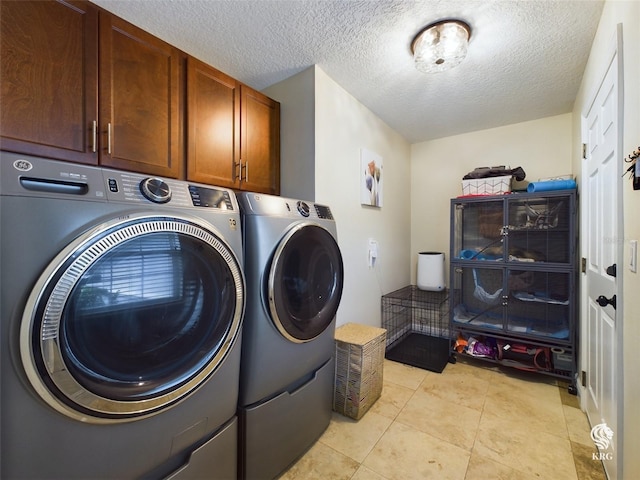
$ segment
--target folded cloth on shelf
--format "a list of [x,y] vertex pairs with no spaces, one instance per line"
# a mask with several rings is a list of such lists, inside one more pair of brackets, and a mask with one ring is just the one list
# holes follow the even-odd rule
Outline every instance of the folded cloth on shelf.
[[526,174],[522,167],[518,167],[514,169],[510,169],[503,167],[478,167],[464,176],[463,180],[486,178],[504,176],[511,175],[518,181],[525,180]]
[[546,304],[569,305],[569,300],[553,298],[543,293],[533,293],[521,291],[512,292],[513,296],[519,300],[523,301],[544,303]]

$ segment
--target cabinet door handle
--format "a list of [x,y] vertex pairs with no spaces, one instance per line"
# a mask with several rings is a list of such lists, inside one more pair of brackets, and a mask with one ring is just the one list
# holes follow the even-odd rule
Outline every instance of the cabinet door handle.
[[241,162],[236,162],[238,163],[234,163],[234,182],[237,178],[240,182],[242,179],[242,166]]
[[111,155],[112,149],[111,150],[112,134],[112,129],[110,121],[107,126],[107,151],[108,155]]
[[249,170],[248,165],[249,167],[249,163],[247,160],[245,163],[245,181],[248,182],[249,182]]
[[95,120],[93,121],[92,122],[92,152],[96,154],[97,148],[97,121]]

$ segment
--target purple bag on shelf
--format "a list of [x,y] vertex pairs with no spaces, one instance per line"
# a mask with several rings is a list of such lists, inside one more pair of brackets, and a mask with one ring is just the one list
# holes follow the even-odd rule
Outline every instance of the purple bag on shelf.
[[495,356],[495,350],[489,346],[486,345],[476,340],[477,339],[470,338],[467,350],[467,353],[473,356],[481,357],[494,358]]

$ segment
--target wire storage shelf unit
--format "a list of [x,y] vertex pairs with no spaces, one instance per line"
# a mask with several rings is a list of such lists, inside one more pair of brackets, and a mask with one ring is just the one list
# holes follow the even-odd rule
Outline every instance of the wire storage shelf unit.
[[414,284],[382,296],[381,302],[382,314],[382,327],[387,330],[385,358],[439,373],[443,371],[449,359],[451,352],[451,332],[450,328],[447,291],[437,292],[420,290]]
[[570,380],[569,393],[576,393],[577,357],[576,341],[578,332],[576,293],[578,269],[577,207],[575,188],[550,191],[451,199],[451,232],[449,290],[452,335],[456,341],[452,357],[468,357],[509,367]]

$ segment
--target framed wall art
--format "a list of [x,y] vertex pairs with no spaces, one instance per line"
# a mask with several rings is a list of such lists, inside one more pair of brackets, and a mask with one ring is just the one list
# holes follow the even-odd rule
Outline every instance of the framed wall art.
[[371,206],[382,207],[383,203],[383,160],[381,156],[362,147],[361,152],[361,204]]

